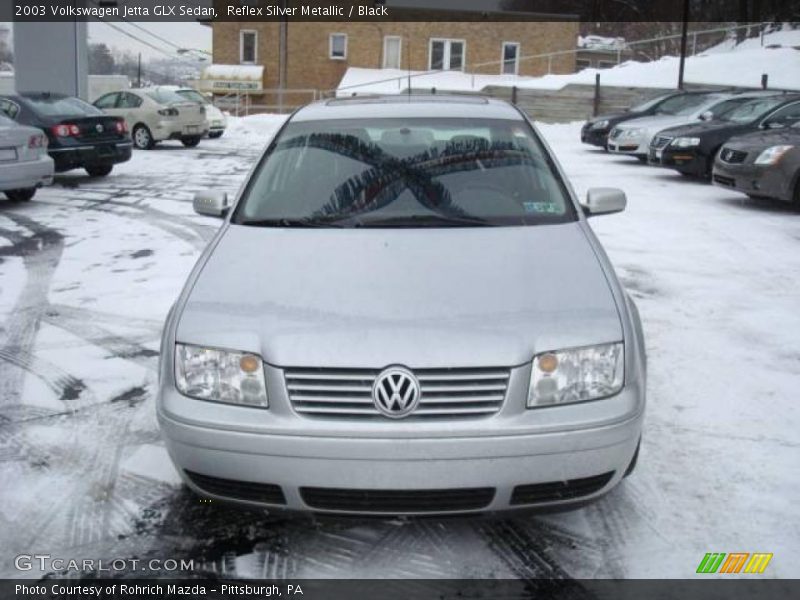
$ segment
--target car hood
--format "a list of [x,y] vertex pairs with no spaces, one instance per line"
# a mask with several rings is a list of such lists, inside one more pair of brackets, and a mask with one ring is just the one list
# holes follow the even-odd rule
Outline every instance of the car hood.
[[688,116],[660,115],[658,116],[652,116],[642,117],[626,121],[618,125],[622,129],[627,129],[640,128],[655,131],[659,131],[671,127],[693,124],[695,123],[695,118]]
[[178,342],[259,352],[267,363],[279,366],[378,368],[399,363],[412,368],[510,366],[527,362],[538,351],[622,340],[622,330],[617,308],[603,269],[579,222],[560,225],[521,227],[409,229],[310,229],[262,228],[230,224],[202,269],[180,313],[175,336]]
[[777,145],[791,145],[800,146],[800,128],[799,127],[788,128],[760,131],[734,137],[725,143],[725,147],[743,150],[750,150],[763,149]]
[[708,121],[666,128],[664,132],[676,137],[701,136],[704,134],[714,133],[733,132],[740,130],[744,131],[748,129],[752,126],[746,123],[734,123],[726,121],[716,120],[718,121]]

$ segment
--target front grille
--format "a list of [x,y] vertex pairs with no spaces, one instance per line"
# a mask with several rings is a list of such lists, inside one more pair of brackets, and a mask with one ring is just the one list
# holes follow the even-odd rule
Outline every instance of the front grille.
[[574,499],[589,495],[600,490],[610,481],[614,474],[613,471],[598,476],[562,481],[523,485],[515,487],[509,504],[513,505],[534,504],[561,500]]
[[496,490],[490,487],[484,488],[441,489],[421,490],[371,490],[301,487],[300,493],[303,500],[309,507],[322,510],[335,510],[361,512],[392,513],[459,512],[486,508],[493,500]]
[[730,164],[742,164],[745,160],[747,156],[747,152],[744,152],[727,148],[723,148],[720,153],[720,159],[724,162]]
[[200,474],[186,470],[186,474],[195,485],[202,490],[211,494],[242,500],[254,501],[268,504],[281,505],[287,504],[284,495],[280,486],[272,484],[267,484],[218,478]]
[[735,181],[733,178],[716,174],[714,174],[713,177],[714,182],[718,183],[725,186],[731,187],[735,187]]
[[[501,407],[505,397],[510,373],[509,369],[493,368],[466,368],[462,369],[434,369],[418,370],[414,372],[420,384],[420,398],[418,406],[407,419],[436,418],[468,418],[483,417],[496,413]],[[385,418],[373,404],[372,387],[379,370],[327,369],[286,369],[285,376],[287,391],[294,410],[304,415],[316,417],[375,418]]]
[[662,136],[658,135],[653,138],[651,142],[650,147],[656,149],[661,149],[667,146],[673,138],[666,136]]

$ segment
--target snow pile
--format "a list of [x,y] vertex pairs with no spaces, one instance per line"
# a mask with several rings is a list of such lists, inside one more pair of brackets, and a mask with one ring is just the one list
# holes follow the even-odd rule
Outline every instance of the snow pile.
[[595,35],[589,35],[585,36],[578,36],[577,45],[578,48],[593,50],[623,50],[628,48],[625,38],[619,37],[606,37]]
[[224,80],[247,81],[255,81],[261,83],[264,67],[253,65],[241,65],[213,64],[204,68],[201,75],[201,80]]
[[[734,48],[724,52],[719,45],[710,51],[686,59],[685,78],[686,83],[759,88],[762,74],[768,74],[770,88],[800,90],[800,35],[800,30],[785,30],[764,35],[764,48],[760,38],[749,39]],[[530,77],[507,75],[473,75],[456,71],[444,72],[411,71],[411,87],[424,89],[434,87],[442,91],[466,91],[479,92],[488,86],[517,87],[521,89],[535,89],[558,90],[569,84],[593,84],[597,73],[601,75],[601,84],[608,85],[673,88],[678,78],[679,56],[668,56],[652,62],[629,61],[608,69],[587,69],[573,74]],[[349,68],[341,82],[336,94],[343,96],[380,93],[384,94],[401,93],[408,88],[409,72],[400,70]]]

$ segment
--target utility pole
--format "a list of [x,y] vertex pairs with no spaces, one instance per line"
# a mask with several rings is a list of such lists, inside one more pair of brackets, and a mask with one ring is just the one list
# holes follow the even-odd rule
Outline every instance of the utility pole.
[[137,76],[137,88],[141,88],[141,51],[138,55]]
[[689,11],[689,4],[690,0],[684,0],[683,13],[683,18],[681,39],[680,62],[679,66],[678,87],[679,90],[683,90],[684,86],[684,74],[687,44],[688,31]]

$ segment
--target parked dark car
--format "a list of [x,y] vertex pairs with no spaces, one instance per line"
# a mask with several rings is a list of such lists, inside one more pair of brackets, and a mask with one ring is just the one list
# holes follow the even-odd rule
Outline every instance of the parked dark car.
[[732,137],[765,130],[784,127],[800,117],[800,94],[782,94],[756,99],[745,103],[714,121],[677,127],[667,128],[654,137],[650,147],[648,157],[651,164],[674,169],[685,175],[702,178],[710,180],[716,155],[722,146]]
[[19,123],[39,128],[45,133],[48,139],[48,152],[55,162],[55,171],[60,172],[83,167],[91,176],[104,176],[111,172],[114,164],[131,159],[132,143],[124,119],[106,115],[102,111],[78,98],[56,93],[37,92],[0,96],[0,110]]
[[726,142],[716,157],[713,172],[713,182],[717,185],[738,190],[752,197],[775,199],[793,203],[800,209],[800,115],[796,115],[792,124],[784,128],[758,132],[733,138]]
[[610,131],[619,123],[637,118],[659,114],[673,114],[683,104],[683,100],[688,96],[694,96],[708,92],[694,92],[675,91],[660,95],[635,105],[623,113],[619,113],[594,117],[588,120],[581,129],[581,142],[606,149]]

